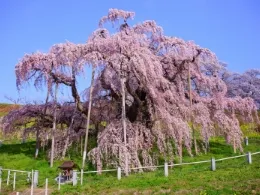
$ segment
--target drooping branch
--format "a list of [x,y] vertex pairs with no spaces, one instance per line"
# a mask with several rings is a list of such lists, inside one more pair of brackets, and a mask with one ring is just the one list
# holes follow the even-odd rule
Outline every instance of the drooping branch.
[[[206,144],[210,138],[215,133],[214,124],[219,124],[222,130],[221,135],[228,137],[227,142],[232,144],[230,140],[234,141],[234,147],[242,149],[241,144],[242,135],[236,115],[232,114],[231,109],[241,113],[245,117],[250,118],[255,109],[254,105],[245,99],[240,99],[241,104],[232,99],[226,97],[227,88],[220,76],[223,67],[213,52],[206,48],[202,48],[191,41],[185,41],[176,37],[170,37],[163,35],[162,28],[158,26],[152,21],[145,21],[143,24],[132,27],[124,21],[121,25],[118,32],[112,35],[107,37],[105,42],[98,42],[99,48],[103,48],[104,61],[105,67],[101,75],[100,79],[103,89],[110,90],[111,97],[115,96],[117,101],[121,101],[120,88],[121,66],[124,65],[126,93],[132,101],[128,105],[142,105],[142,100],[146,105],[137,111],[141,118],[149,118],[145,122],[141,121],[142,125],[151,128],[151,132],[157,139],[157,145],[161,152],[166,155],[167,151],[171,151],[171,146],[167,140],[173,139],[178,152],[177,155],[182,156],[182,145],[184,145],[191,154],[192,129],[189,127],[190,118],[198,130],[200,140],[201,138]],[[105,145],[112,150],[112,146],[100,137],[97,139],[104,144],[99,146],[94,150],[95,156],[91,156],[97,161],[99,166],[102,155],[109,155],[101,149]],[[101,19],[101,23],[109,21],[113,22],[128,15],[128,12],[123,13],[122,17],[118,16],[118,12],[112,10],[107,17]],[[133,117],[130,121],[134,124],[138,121]],[[191,83],[188,83],[189,73],[190,71]],[[140,92],[145,94],[141,100]],[[119,105],[118,114],[122,111]],[[192,109],[189,103],[193,104]],[[134,111],[129,108],[129,112]]]

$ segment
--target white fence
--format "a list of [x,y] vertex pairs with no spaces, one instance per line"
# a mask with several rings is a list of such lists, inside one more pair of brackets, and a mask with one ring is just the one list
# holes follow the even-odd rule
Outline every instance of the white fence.
[[[39,176],[39,172],[36,170],[28,171],[16,170],[8,169],[4,169],[0,166],[0,194],[1,192],[1,188],[3,183],[4,183],[8,186],[12,184],[13,186],[13,190],[14,192],[16,188],[16,184],[17,174],[22,174],[25,176],[24,177],[31,186],[31,194],[33,194],[33,190],[38,184]],[[164,168],[164,173],[165,177],[168,177],[169,173],[168,168],[171,167],[199,164],[206,163],[210,163],[210,167],[212,171],[216,171],[216,162],[228,160],[237,158],[246,157],[246,160],[248,164],[252,164],[252,155],[255,155],[260,154],[260,152],[255,152],[253,153],[249,152],[246,154],[218,159],[212,158],[209,160],[200,161],[183,163],[173,164],[169,165],[166,161],[164,165],[152,166],[148,166],[129,168],[131,170],[135,170]],[[75,170],[73,171],[72,178],[72,182],[73,186],[77,186],[78,180],[80,180],[80,184],[83,185],[83,180],[84,174],[96,173],[111,172],[117,172],[117,179],[120,180],[122,176],[122,171],[124,170],[119,167],[116,169],[110,169],[99,171],[86,171],[84,172],[81,168],[81,171],[79,172]],[[46,179],[45,182],[45,194],[47,195],[48,193],[48,179]],[[58,185],[58,189],[59,191],[61,187],[61,183],[60,179],[61,174],[59,174]],[[6,181],[5,179],[4,181],[2,176],[4,171],[6,170],[7,174]],[[80,177],[77,176],[80,175]]]
[[[20,170],[4,169],[0,166],[0,192],[1,194],[2,183],[6,183],[7,186],[12,184],[13,186],[13,191],[17,190],[16,189],[16,184],[17,174],[23,174],[25,179],[30,183],[31,187],[31,195],[33,195],[34,189],[35,188],[37,187],[39,178],[39,173],[37,170],[27,171]],[[164,165],[152,166],[145,166],[141,167],[129,168],[131,170],[145,169],[164,168],[164,177],[168,177],[169,173],[168,168],[171,167],[199,164],[206,163],[210,163],[210,167],[212,171],[216,171],[216,162],[228,160],[237,158],[246,157],[246,160],[248,164],[252,164],[252,156],[255,155],[260,154],[260,150],[259,152],[255,152],[253,153],[249,152],[246,154],[235,156],[227,157],[219,159],[212,158],[209,160],[200,161],[183,163],[169,165],[166,161]],[[81,169],[80,173],[79,171],[74,170],[72,176],[72,186],[76,186],[78,182],[78,180],[80,180],[80,184],[83,185],[83,180],[84,174],[96,173],[111,172],[117,172],[117,179],[120,180],[121,178],[123,168],[122,170],[119,166],[117,169],[111,169],[99,171],[85,171],[85,172]],[[48,179],[46,179],[45,182],[45,192],[44,190],[45,195],[48,195]],[[6,181],[5,179],[4,181],[2,176],[4,171],[8,172],[7,173],[7,176]],[[59,191],[61,187],[61,183],[60,179],[58,181],[58,189]],[[59,174],[59,178],[60,178],[61,175],[62,174]],[[77,176],[80,175],[80,177]],[[19,192],[16,193],[19,194]]]
[[[248,164],[252,164],[252,155],[255,155],[260,154],[260,152],[255,152],[253,153],[249,152],[246,154],[236,156],[228,157],[227,157],[219,159],[212,158],[209,160],[208,160],[193,162],[182,163],[169,165],[167,164],[169,163],[165,162],[164,165],[152,166],[139,167],[131,168],[128,169],[132,170],[143,169],[160,168],[164,167],[164,174],[167,178],[169,173],[168,171],[168,167],[173,167],[187,165],[199,164],[206,163],[211,163],[211,170],[214,171],[216,170],[216,162],[228,160],[237,158],[246,157],[246,162],[247,160]],[[81,168],[81,171],[80,172],[74,171],[73,174],[73,185],[77,185],[78,178],[80,180],[80,184],[83,185],[83,180],[84,174],[95,173],[109,172],[113,172],[117,171],[117,177],[119,181],[121,178],[122,169],[119,166],[117,169],[113,169],[98,171],[88,171],[84,172]],[[80,174],[80,178],[78,176],[78,174]]]
[[[16,186],[17,180],[22,180],[26,183],[30,184],[32,189],[38,185],[39,173],[37,170],[33,171],[16,170],[10,169],[5,169],[1,167],[0,168],[0,193],[1,195],[2,187],[4,183],[8,186],[12,185],[13,192],[14,191],[16,190]],[[6,179],[3,179],[4,172],[6,172]]]

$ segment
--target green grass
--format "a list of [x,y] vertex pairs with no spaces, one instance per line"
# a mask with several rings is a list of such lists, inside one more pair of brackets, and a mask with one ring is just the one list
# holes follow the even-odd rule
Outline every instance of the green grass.
[[[103,173],[102,175],[90,174],[84,176],[84,186],[61,185],[61,191],[57,191],[57,185],[54,179],[59,173],[58,167],[63,161],[55,161],[53,169],[49,167],[45,152],[41,150],[37,159],[34,158],[35,146],[35,141],[29,141],[23,144],[19,143],[15,137],[20,137],[15,135],[10,141],[4,143],[0,148],[0,167],[29,171],[34,170],[39,170],[39,187],[43,188],[45,184],[45,178],[49,178],[49,186],[54,194],[199,194],[203,195],[210,194],[214,195],[221,194],[260,194],[260,154],[252,156],[253,164],[249,165],[246,161],[246,157],[217,162],[217,171],[210,171],[210,163],[190,165],[177,166],[169,170],[169,177],[165,178],[163,167],[153,172],[137,173],[133,173],[128,177],[123,177],[119,182],[116,177],[116,172],[110,173]],[[210,152],[193,157],[186,155],[183,158],[183,162],[191,162],[205,160],[209,160],[212,156],[217,159],[230,156],[235,156],[243,153],[234,154],[232,147],[226,145],[223,139],[216,138],[211,140],[210,145]],[[250,137],[249,142],[249,146],[244,146],[244,153],[249,151],[253,152],[260,151],[260,134],[255,132],[250,124],[245,124],[241,126],[244,135]],[[31,187],[27,179],[27,174],[17,173],[16,188],[20,192]],[[5,170],[2,175],[2,194],[9,194],[12,190],[13,176],[11,176],[9,187],[6,185],[7,173]],[[0,104],[0,117],[6,115],[9,111],[19,107],[18,105]],[[73,146],[69,153],[70,158],[79,165],[81,165],[81,157],[75,148],[77,146]],[[96,144],[95,139],[90,139],[88,148],[93,148]],[[88,170],[94,170],[93,166],[88,165]],[[163,163],[162,158],[159,162]],[[176,159],[175,163],[179,162]],[[2,136],[0,133],[0,140]]]
[[[13,141],[8,142],[10,143],[4,144],[0,147],[0,165],[2,168],[9,169],[24,170],[26,171],[39,170],[39,187],[44,187],[45,178],[50,178],[49,181],[50,186],[55,186],[56,184],[54,178],[58,175],[59,171],[57,168],[61,163],[63,161],[55,161],[53,168],[50,168],[48,162],[46,158],[46,154],[42,151],[40,151],[39,156],[36,160],[34,157],[35,147],[35,141],[31,141],[23,144]],[[26,180],[28,175],[24,173],[17,173],[17,180],[16,184],[17,188],[21,191],[25,189],[30,187],[30,185]],[[4,189],[3,194],[8,192],[12,190],[12,186],[13,180],[12,182],[13,174],[11,177],[10,185],[8,186],[6,185],[7,175],[7,171],[3,171],[2,178],[3,182],[2,187]],[[79,162],[79,158],[74,161]]]
[[[249,165],[246,160],[246,157],[218,162],[217,163],[217,171],[210,171],[210,163],[178,166],[171,169],[168,178],[164,177],[164,171],[162,167],[156,171],[152,172],[131,174],[128,178],[123,177],[121,181],[117,181],[116,177],[116,173],[112,174],[107,174],[99,176],[95,175],[85,177],[84,185],[76,188],[72,186],[62,186],[61,191],[55,191],[54,194],[139,194],[218,194],[249,194],[260,193],[260,155],[253,155],[253,164]],[[219,158],[238,155],[239,154],[233,154],[233,149],[222,142],[224,141],[218,139],[210,143],[211,148],[211,152],[206,155],[202,155],[194,157],[185,157],[183,161],[188,162],[204,160],[208,160],[212,157]],[[250,145],[244,148],[244,152],[250,151],[254,152],[260,150],[260,140],[250,140]]]
[[[260,154],[252,156],[253,164],[249,165],[246,161],[246,157],[217,162],[217,171],[210,171],[210,163],[190,165],[177,166],[169,170],[169,178],[164,177],[163,167],[153,172],[137,173],[133,173],[128,177],[123,177],[119,182],[116,177],[116,172],[99,175],[93,174],[85,175],[84,180],[84,185],[82,186],[62,185],[60,191],[57,191],[57,185],[54,180],[60,171],[56,168],[61,164],[61,161],[55,161],[54,168],[50,168],[45,154],[42,150],[38,159],[34,159],[34,154],[35,142],[30,142],[22,144],[14,142],[0,146],[0,165],[4,168],[9,168],[23,170],[39,170],[39,187],[44,187],[45,178],[49,178],[49,187],[53,190],[53,194],[260,194]],[[226,145],[222,139],[213,139],[210,143],[210,152],[206,154],[201,154],[195,157],[184,156],[183,162],[190,162],[204,160],[208,160],[212,157],[219,158],[230,156],[238,155],[241,153],[233,154],[232,147]],[[21,174],[17,173],[17,190],[22,191],[29,188],[29,184],[26,180],[28,174]],[[249,146],[244,146],[244,152],[251,151],[251,152],[260,151],[260,138],[249,139]],[[3,182],[2,187],[2,194],[7,194],[12,191],[12,177],[9,186],[6,186],[7,171],[4,171],[2,177]],[[81,160],[80,156],[76,154],[75,150],[71,149],[70,156],[75,162],[81,165]]]

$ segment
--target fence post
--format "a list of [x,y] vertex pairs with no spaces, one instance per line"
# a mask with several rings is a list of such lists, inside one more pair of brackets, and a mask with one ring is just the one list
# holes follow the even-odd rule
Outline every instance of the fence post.
[[248,146],[248,137],[245,137],[244,140],[245,145]]
[[61,178],[61,173],[59,173],[58,186],[58,190],[60,190]]
[[83,185],[83,169],[81,169],[81,185]]
[[211,170],[214,171],[216,170],[216,165],[215,158],[211,158]]
[[249,164],[252,164],[252,159],[251,152],[248,152],[247,155],[247,160]]
[[164,164],[164,171],[165,177],[168,177],[168,163],[166,161]]
[[45,185],[45,195],[48,195],[48,178],[46,178]]
[[9,185],[10,175],[10,170],[8,170],[7,181],[7,187]]
[[77,170],[73,170],[72,181],[73,179],[73,186],[76,186],[77,184]]
[[31,193],[29,194],[33,195],[33,189],[34,185],[33,187],[34,175],[34,171],[32,169],[31,175],[32,179],[31,177]]
[[15,191],[16,179],[16,172],[14,172],[13,179],[13,191]]
[[0,167],[0,192],[1,194],[2,181],[2,167]]
[[38,181],[39,171],[37,170],[34,171],[33,183],[34,187],[37,187],[38,183]]
[[31,172],[28,172],[27,177],[27,181],[30,182]]
[[117,172],[117,176],[118,180],[121,180],[121,167],[118,167]]

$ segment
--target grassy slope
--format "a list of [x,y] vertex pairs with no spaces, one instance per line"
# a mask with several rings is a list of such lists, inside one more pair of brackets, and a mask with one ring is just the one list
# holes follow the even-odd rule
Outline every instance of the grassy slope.
[[[176,167],[170,170],[169,178],[165,178],[163,174],[163,169],[152,172],[132,174],[127,178],[123,177],[121,181],[117,181],[116,177],[116,173],[104,174],[100,176],[93,174],[84,178],[84,185],[75,187],[68,185],[62,186],[61,191],[55,191],[54,194],[260,194],[260,155],[253,156],[253,165],[246,164],[245,158],[235,159],[221,162],[217,162],[217,172],[209,171],[209,163],[194,165],[187,165],[180,167]],[[50,188],[58,189],[54,179],[59,172],[57,168],[61,162],[56,160],[54,168],[49,168],[48,162],[45,158],[45,153],[41,151],[38,159],[33,158],[35,142],[30,142],[23,144],[11,142],[0,147],[0,167],[32,171],[32,169],[40,171],[40,181],[39,186],[43,188],[45,178],[49,178],[49,182]],[[184,157],[184,162],[207,160],[214,156],[216,158],[220,158],[234,155],[231,147],[226,145],[223,140],[215,139],[210,142],[211,150],[207,155],[201,155],[193,158],[188,156]],[[245,135],[252,136],[258,139],[250,141],[250,145],[245,148],[245,152],[250,151],[260,151],[260,136],[252,133],[247,126],[242,128]],[[21,191],[29,186],[26,180],[27,174],[17,174],[17,189]],[[10,111],[18,107],[17,105],[4,104],[0,104],[0,117],[6,114]],[[9,186],[6,186],[6,181],[7,173],[3,172],[2,194],[6,194],[12,190],[12,180]],[[75,151],[71,151],[71,158],[80,165],[81,161],[80,157]]]
[[[210,163],[193,165],[187,165],[180,167],[176,167],[170,170],[169,177],[165,179],[163,169],[160,169],[154,172],[133,174],[127,178],[123,178],[120,182],[116,180],[116,174],[109,174],[101,176],[95,176],[86,177],[84,183],[86,184],[77,188],[70,186],[64,186],[61,192],[56,191],[55,194],[135,194],[249,194],[260,193],[260,155],[255,155],[253,158],[253,164],[248,166],[245,157],[221,162],[217,162],[217,171],[214,172],[210,171]],[[197,157],[185,157],[184,162],[198,161],[200,160],[209,159],[213,156],[216,158],[235,155],[232,152],[232,148],[224,144],[223,141],[215,140],[215,142],[211,142],[211,152],[206,155],[202,155]],[[251,141],[251,145],[245,148],[245,152],[250,151],[260,151],[260,140]]]
[[0,117],[5,115],[12,110],[16,109],[20,107],[20,105],[10,104],[0,103]]
[[[121,181],[117,181],[116,177],[116,173],[109,173],[98,176],[94,174],[84,177],[84,185],[75,187],[68,185],[61,186],[61,191],[54,191],[54,194],[135,194],[199,194],[249,194],[260,193],[260,155],[253,155],[253,165],[248,165],[244,157],[240,158],[221,162],[217,162],[217,170],[213,172],[209,170],[210,164],[187,165],[180,167],[176,167],[170,170],[169,178],[165,178],[163,174],[163,168],[153,172],[132,174],[127,178],[123,177]],[[23,144],[7,144],[0,147],[0,166],[7,168],[20,169],[29,171],[32,169],[40,171],[40,187],[43,187],[45,178],[49,178],[50,188],[57,189],[54,179],[58,172],[57,167],[61,162],[55,162],[54,168],[49,168],[48,163],[45,159],[45,154],[41,152],[38,160],[33,158],[35,142],[30,142]],[[209,159],[213,156],[217,158],[234,155],[231,147],[226,145],[223,140],[212,140],[210,144],[211,152],[206,155],[202,155],[195,157],[185,157],[183,162],[188,162]],[[26,181],[27,175],[17,174],[17,188],[21,191],[29,186]],[[244,148],[245,152],[250,151],[260,151],[260,139],[255,140],[250,140],[250,145]],[[4,189],[3,195],[12,190],[12,184],[8,188],[4,182],[2,187]],[[73,155],[76,152],[71,152],[71,158],[80,165],[80,158]],[[6,179],[6,172],[4,172],[2,177],[5,182]]]
[[[20,105],[14,104],[0,103],[0,118],[6,115],[11,111],[19,108],[20,107],[22,106]],[[4,139],[3,136],[1,129],[0,130],[0,140],[3,139]]]

